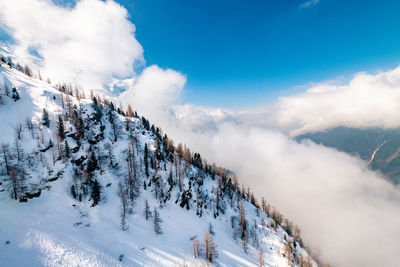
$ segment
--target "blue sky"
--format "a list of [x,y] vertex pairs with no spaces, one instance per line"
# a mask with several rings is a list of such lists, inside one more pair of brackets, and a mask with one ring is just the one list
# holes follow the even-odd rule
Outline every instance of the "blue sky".
[[136,37],[144,48],[144,54],[147,64],[156,64],[183,72],[188,78],[186,97],[188,101],[205,105],[240,107],[259,105],[271,102],[279,96],[296,92],[300,86],[312,81],[316,82],[348,75],[358,71],[374,71],[395,67],[400,61],[400,1],[338,0],[325,0],[315,1],[307,7],[301,7],[306,1],[295,0],[291,1],[276,0],[262,1],[168,0],[119,0],[128,10],[137,28]]
[[[164,68],[172,68],[188,76],[184,101],[202,105],[225,107],[248,107],[270,103],[282,95],[288,95],[304,90],[309,83],[339,78],[348,78],[352,74],[359,71],[375,72],[395,67],[400,63],[400,1],[388,0],[373,1],[369,0],[311,0],[307,6],[307,0],[255,0],[251,1],[227,0],[115,0],[127,9],[130,14],[130,19],[136,26],[136,37],[144,49],[144,56],[147,65],[156,64]],[[52,0],[59,4],[69,3],[74,0]],[[4,32],[0,28],[0,39],[6,39]]]

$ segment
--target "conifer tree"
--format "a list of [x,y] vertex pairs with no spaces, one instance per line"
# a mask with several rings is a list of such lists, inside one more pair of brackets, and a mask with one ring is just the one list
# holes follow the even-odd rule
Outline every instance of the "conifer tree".
[[92,98],[93,102],[92,105],[95,112],[95,113],[94,117],[96,121],[100,121],[102,116],[102,111],[99,103],[98,102],[97,98],[95,97]]
[[66,139],[65,142],[63,143],[65,143],[64,147],[65,153],[65,157],[68,158],[70,157],[69,145]]
[[145,173],[148,178],[149,175],[148,160],[148,150],[147,143],[145,143],[144,152],[144,161],[145,169]]
[[159,212],[156,207],[154,207],[153,216],[154,222],[153,220],[154,224],[154,230],[157,235],[163,234],[162,233],[162,231],[160,223],[162,222],[162,220],[160,216]]
[[49,115],[45,108],[43,109],[42,118],[42,124],[46,126],[47,127],[49,127],[50,124]]
[[2,151],[2,152],[6,168],[6,171],[7,175],[10,175],[10,169],[9,165],[8,160],[10,156],[9,155],[8,145],[3,144],[1,145]]
[[147,220],[149,220],[152,215],[150,209],[149,203],[148,202],[146,198],[145,203],[145,208],[144,213],[146,221]]
[[91,195],[92,201],[93,199],[92,207],[94,207],[100,202],[101,196],[101,189],[100,185],[97,180],[98,179],[94,179],[94,181],[92,185],[92,190]]
[[121,202],[121,228],[124,232],[125,231],[128,229],[128,225],[126,223],[126,218],[128,214],[128,198],[124,187],[120,182],[119,186],[119,190]]
[[169,175],[167,180],[169,185],[172,187],[174,183],[173,180],[172,163],[170,166]]
[[58,115],[57,131],[58,136],[60,140],[64,140],[65,136],[65,130],[63,120],[60,115],[59,117]]
[[87,174],[90,179],[93,175],[93,173],[97,168],[98,170],[98,161],[95,156],[93,152],[92,152],[90,157],[87,163]]
[[12,98],[14,101],[15,102],[19,100],[20,98],[19,93],[15,87],[13,87],[12,90]]
[[209,228],[208,232],[213,236],[215,236],[215,234],[213,226],[210,222],[209,224]]
[[159,140],[160,139],[156,138],[156,146],[155,157],[156,155],[157,160],[161,160],[161,156],[160,145]]
[[247,245],[248,233],[248,229],[247,222],[245,214],[245,210],[242,202],[240,202],[239,212],[240,214],[240,219],[239,223],[240,229],[240,237],[242,241],[243,247],[245,252],[247,252]]
[[73,183],[71,186],[71,194],[74,199],[78,198],[77,197],[77,194],[75,185]]
[[17,200],[18,198],[18,192],[19,194],[18,185],[18,174],[16,169],[14,168],[12,168],[9,175],[10,181],[10,185],[12,192],[12,197]]

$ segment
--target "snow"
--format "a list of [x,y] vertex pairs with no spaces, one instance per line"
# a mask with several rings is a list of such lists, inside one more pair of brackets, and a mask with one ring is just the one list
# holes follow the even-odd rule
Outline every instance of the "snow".
[[[120,222],[121,202],[118,192],[118,185],[126,171],[126,150],[129,144],[129,137],[124,133],[117,142],[112,144],[116,160],[121,168],[117,171],[107,166],[96,177],[102,185],[102,199],[98,206],[91,207],[92,202],[88,199],[81,202],[72,197],[70,191],[73,173],[73,164],[66,160],[58,160],[53,165],[52,154],[53,149],[35,154],[41,156],[44,163],[40,164],[38,156],[33,159],[35,167],[30,168],[28,187],[42,189],[40,197],[30,199],[26,202],[19,202],[10,198],[7,184],[8,178],[2,166],[0,172],[0,265],[5,266],[184,266],[197,266],[207,264],[203,258],[194,259],[192,249],[192,238],[196,236],[201,244],[205,233],[211,222],[215,232],[214,238],[219,255],[214,264],[218,266],[258,266],[258,251],[250,243],[248,253],[244,252],[240,239],[234,241],[230,218],[238,215],[238,210],[227,205],[226,212],[214,218],[211,208],[205,209],[202,217],[197,216],[194,204],[191,202],[192,209],[181,208],[175,201],[179,191],[177,187],[172,190],[170,201],[160,204],[149,187],[144,191],[142,180],[150,178],[140,177],[140,197],[136,199],[132,214],[127,217],[128,231],[122,231]],[[60,92],[52,85],[34,78],[30,78],[24,74],[3,64],[0,68],[0,85],[5,84],[16,87],[20,94],[21,99],[15,102],[9,97],[0,107],[1,134],[0,143],[8,144],[11,148],[15,141],[15,132],[17,123],[25,124],[26,118],[31,118],[37,125],[41,120],[42,112],[44,108],[49,112],[51,122],[50,128],[42,127],[42,131],[31,136],[24,125],[21,144],[26,154],[33,153],[46,147],[56,131],[56,119],[63,111],[61,107]],[[287,233],[279,226],[277,231],[267,225],[264,230],[260,223],[262,216],[268,225],[271,219],[262,211],[259,218],[253,205],[243,200],[249,225],[257,221],[257,231],[263,252],[265,266],[288,266],[287,261],[278,251],[282,251],[285,244],[284,237]],[[139,119],[131,119],[138,138],[137,162],[143,158],[144,143],[148,144],[150,151],[155,151],[155,138],[153,134],[145,130]],[[158,208],[163,221],[161,225],[164,234],[158,235],[154,233],[152,221],[146,221],[143,214],[145,200],[149,201],[150,206]],[[207,176],[201,190],[208,191],[210,202],[214,196],[217,181]],[[92,111],[91,101],[72,98],[74,104],[82,106],[88,116]],[[110,127],[106,127],[104,140],[98,144],[98,148],[103,148],[111,139]],[[85,142],[79,151],[73,155],[74,160],[85,155],[90,146]],[[158,175],[166,180],[169,174],[169,162],[164,169],[159,170]],[[191,165],[185,177],[195,176],[200,171]],[[63,174],[56,181],[48,182],[49,178],[62,171]],[[74,139],[67,137],[70,148],[77,146]],[[307,256],[305,249],[300,249],[300,254]],[[185,187],[188,187],[188,178],[184,178]],[[118,114],[121,125],[125,119]],[[92,130],[96,132],[95,125]]]

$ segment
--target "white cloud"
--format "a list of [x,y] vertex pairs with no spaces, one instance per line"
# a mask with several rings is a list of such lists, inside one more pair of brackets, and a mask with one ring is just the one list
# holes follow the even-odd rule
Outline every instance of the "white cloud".
[[[276,130],[287,133],[293,136],[309,132],[321,131],[340,126],[359,128],[367,128],[376,127],[388,129],[400,127],[400,118],[398,114],[400,107],[400,67],[376,74],[370,74],[363,72],[355,74],[346,84],[341,81],[329,81],[315,84],[308,89],[301,93],[281,98],[271,105],[243,110],[229,110],[213,109],[220,110],[219,116],[207,116],[214,121],[221,121],[230,120],[247,127],[258,127]],[[187,117],[191,116],[190,112],[186,111]]]
[[[16,42],[15,51],[18,59],[30,64],[34,61],[40,65],[43,73],[56,81],[74,82],[84,87],[101,87],[110,80],[111,76],[128,76],[134,73],[132,64],[143,59],[143,49],[134,36],[135,26],[127,20],[128,14],[126,9],[113,1],[85,0],[78,1],[73,8],[56,6],[49,0],[19,0],[18,4],[13,0],[1,0],[0,5],[0,26],[4,27]],[[28,52],[33,49],[37,51],[43,59],[37,60]]]
[[179,103],[179,99],[184,85],[186,81],[186,77],[180,73],[170,69],[162,69],[155,64],[144,69],[142,73],[139,75],[134,83],[126,92],[122,93],[118,99],[125,105],[130,104],[135,109],[141,113],[150,116],[153,122],[161,122],[169,117],[173,107]]
[[324,83],[316,85],[303,93],[279,99],[273,107],[260,113],[264,116],[272,118],[266,124],[290,131],[294,135],[301,134],[307,132],[318,131],[340,126],[356,127],[358,128],[371,127],[394,128],[400,126],[400,118],[397,111],[400,110],[400,66],[390,71],[380,73],[375,75],[364,73],[357,73],[348,84],[342,85],[337,85],[330,83]]

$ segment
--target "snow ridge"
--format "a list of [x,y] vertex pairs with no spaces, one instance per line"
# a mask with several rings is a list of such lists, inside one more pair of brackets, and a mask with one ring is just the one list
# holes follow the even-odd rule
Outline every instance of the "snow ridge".
[[[161,130],[133,111],[117,107],[107,98],[96,96],[95,103],[67,85],[54,85],[23,73],[2,62],[0,69],[0,87],[14,88],[21,98],[16,100],[4,92],[0,94],[3,100],[0,109],[1,133],[0,188],[0,255],[6,266],[197,266],[207,264],[202,250],[199,257],[193,257],[193,245],[196,239],[202,246],[204,233],[210,232],[217,247],[218,257],[211,264],[218,266],[280,266],[317,266],[316,262],[310,258],[298,237],[290,236],[278,223],[279,219],[268,206],[257,204],[245,190],[241,190],[229,171],[205,163],[200,155],[172,142]],[[162,234],[154,233],[154,214],[157,210],[160,214]],[[240,211],[242,203],[246,220],[246,231],[241,235]],[[152,215],[147,221],[144,214],[147,201]],[[48,114],[49,126],[45,125],[44,113]]]

